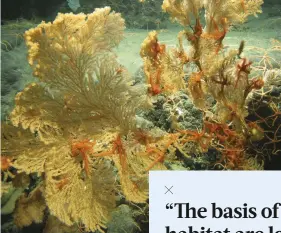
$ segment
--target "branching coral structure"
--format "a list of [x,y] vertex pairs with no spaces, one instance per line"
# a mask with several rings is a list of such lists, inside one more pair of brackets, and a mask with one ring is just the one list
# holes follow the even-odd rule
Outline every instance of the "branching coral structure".
[[[122,191],[127,199],[137,202],[145,202],[147,198],[147,168],[157,160],[158,154],[147,156],[145,144],[136,143],[136,110],[147,106],[146,85],[133,86],[130,77],[125,68],[118,64],[115,55],[111,50],[123,39],[124,21],[119,14],[110,11],[110,7],[101,9],[97,9],[93,14],[59,14],[53,23],[43,23],[25,33],[25,38],[28,49],[28,60],[39,82],[29,84],[22,92],[18,93],[15,99],[16,105],[10,116],[10,120],[15,128],[10,125],[3,125],[2,132],[2,140],[3,150],[9,162],[7,169],[11,167],[16,168],[18,173],[24,172],[28,174],[35,173],[44,175],[44,186],[43,191],[46,202],[51,214],[67,225],[82,224],[87,231],[103,230],[108,219],[115,206],[117,193]],[[113,168],[113,164],[117,167],[120,179],[121,191],[116,184],[116,173]]]
[[[28,61],[38,81],[30,84],[15,96],[15,106],[10,116],[10,122],[2,125],[2,170],[6,177],[5,182],[23,173],[41,176],[42,182],[28,194],[21,197],[17,205],[31,205],[26,212],[17,210],[15,217],[19,226],[25,226],[32,223],[41,221],[46,207],[50,214],[48,222],[56,221],[56,227],[66,227],[69,231],[76,226],[86,231],[104,231],[119,198],[125,198],[128,202],[145,203],[148,197],[148,171],[152,169],[168,169],[170,161],[190,158],[190,155],[205,155],[212,150],[216,157],[212,168],[227,169],[262,169],[262,162],[258,161],[257,156],[251,156],[255,142],[265,138],[275,154],[279,151],[277,147],[280,143],[280,126],[276,127],[281,120],[280,99],[269,98],[272,115],[261,115],[254,110],[259,110],[257,96],[264,102],[266,93],[270,92],[270,82],[281,84],[276,73],[264,77],[251,75],[252,62],[242,55],[245,42],[241,41],[236,50],[224,51],[223,42],[231,24],[244,22],[249,15],[255,15],[261,12],[262,0],[164,0],[162,7],[164,11],[170,14],[172,20],[179,22],[185,28],[178,35],[178,48],[169,48],[158,41],[158,32],[152,30],[142,44],[140,54],[144,63],[144,73],[146,80],[144,84],[135,84],[124,67],[118,63],[114,50],[123,38],[124,28],[124,21],[118,13],[112,12],[109,7],[97,9],[92,14],[59,14],[52,24],[43,22],[35,28],[27,31],[24,36],[28,47]],[[162,108],[169,114],[170,126],[166,126],[161,129],[154,127],[141,127],[139,110],[152,109],[151,102],[157,103],[160,98],[164,99]],[[196,108],[194,121],[199,127],[189,123],[184,110]],[[185,38],[191,46],[191,51],[185,51],[183,44]],[[26,214],[26,221],[19,221],[21,214]],[[205,24],[203,27],[202,12],[205,13]],[[249,119],[249,115],[256,115],[256,120]],[[272,131],[266,132],[262,126],[266,126]],[[38,216],[34,216],[33,210],[39,212]]]
[[[194,64],[196,68],[189,76],[187,86],[190,95],[195,105],[203,111],[204,115],[204,124],[203,129],[199,132],[181,131],[188,138],[180,142],[195,141],[203,151],[213,148],[220,152],[222,158],[218,162],[220,165],[222,161],[226,169],[243,169],[243,163],[246,162],[246,145],[257,136],[252,133],[259,133],[261,139],[263,135],[262,131],[257,122],[251,122],[247,120],[248,113],[247,102],[251,93],[264,87],[264,82],[263,77],[259,76],[250,76],[252,62],[245,57],[241,57],[244,47],[244,40],[236,50],[224,51],[223,41],[231,25],[244,22],[249,15],[255,15],[261,12],[261,8],[262,0],[236,0],[232,1],[220,0],[209,1],[197,0],[186,0],[180,1],[164,0],[162,7],[164,11],[170,14],[172,20],[179,22],[185,29],[178,34],[180,49],[182,46],[182,38],[186,38],[192,47],[188,54],[189,59],[187,65]],[[201,20],[203,12],[205,20]]]

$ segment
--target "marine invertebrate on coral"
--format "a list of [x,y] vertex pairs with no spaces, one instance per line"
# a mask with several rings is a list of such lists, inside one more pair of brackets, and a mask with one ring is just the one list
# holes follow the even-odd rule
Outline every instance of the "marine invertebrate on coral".
[[[18,93],[15,98],[15,107],[10,115],[10,121],[13,126],[8,124],[3,126],[2,137],[6,155],[13,160],[12,164],[18,173],[24,172],[28,174],[35,173],[39,175],[43,174],[44,184],[42,191],[44,195],[46,204],[51,214],[68,226],[79,225],[87,231],[103,230],[115,206],[117,192],[124,196],[128,201],[145,202],[148,194],[148,182],[147,178],[148,170],[153,168],[164,169],[163,160],[173,141],[168,134],[149,136],[149,140],[137,136],[138,132],[136,116],[137,110],[147,106],[146,85],[134,85],[126,69],[117,62],[115,54],[112,50],[123,39],[124,21],[118,13],[110,12],[110,8],[106,8],[98,9],[91,14],[59,14],[53,23],[47,23],[43,22],[33,29],[28,30],[25,34],[25,38],[28,49],[28,60],[34,75],[40,81],[29,84],[23,91]],[[159,51],[158,43],[154,43],[151,51],[151,45],[147,50],[151,58],[149,62],[159,65],[157,60]],[[149,154],[152,149],[158,152]]]
[[[132,87],[129,73],[117,63],[112,48],[118,44],[123,37],[124,21],[119,14],[112,12],[108,8],[98,9],[93,14],[59,14],[53,23],[47,23],[43,22],[35,28],[27,31],[25,37],[28,48],[28,61],[40,82],[31,83],[22,92],[18,93],[15,99],[16,105],[10,116],[11,123],[18,128],[6,125],[6,129],[12,128],[11,132],[3,131],[5,149],[5,153],[14,159],[13,166],[20,172],[44,174],[45,179],[44,194],[47,205],[51,213],[67,225],[80,223],[88,230],[94,231],[98,229],[102,231],[115,205],[115,176],[110,160],[114,162],[119,171],[121,186],[126,186],[122,190],[128,199],[143,202],[147,197],[147,186],[146,175],[143,179],[143,185],[137,182],[139,174],[132,175],[133,171],[130,167],[139,151],[131,151],[124,145],[123,136],[136,129],[136,110],[146,104],[145,86],[140,85]],[[19,143],[14,149],[13,144]],[[130,156],[134,157],[130,163]]]
[[186,55],[181,49],[180,51],[174,50],[168,51],[165,45],[158,42],[158,34],[156,31],[152,31],[143,42],[141,46],[140,54],[143,59],[144,63],[144,72],[146,76],[147,82],[150,86],[148,92],[150,95],[154,96],[164,92],[169,93],[184,88],[184,81],[183,79],[184,75],[183,70],[183,66],[188,60]]
[[275,39],[271,39],[269,48],[265,48],[252,46],[249,46],[248,49],[252,54],[250,58],[251,59],[256,61],[256,62],[253,66],[254,71],[257,73],[264,73],[268,70],[270,70],[276,68],[280,69],[281,68],[281,64],[279,60],[274,56],[279,54],[281,50],[281,42]]
[[[251,68],[252,62],[246,58],[240,56],[244,48],[244,41],[242,41],[238,50],[223,51],[223,41],[228,31],[230,25],[244,22],[249,15],[255,15],[261,12],[261,8],[262,0],[244,1],[227,1],[223,0],[215,1],[204,1],[200,0],[182,1],[164,0],[162,7],[163,10],[170,14],[171,18],[184,26],[184,30],[180,32],[178,37],[181,45],[183,36],[191,43],[192,50],[189,54],[189,59],[188,64],[194,63],[197,68],[190,76],[188,82],[188,89],[195,105],[203,111],[205,116],[205,125],[200,133],[192,132],[182,132],[184,138],[179,141],[184,143],[188,140],[198,142],[200,147],[206,150],[210,147],[217,148],[226,160],[230,168],[241,167],[244,154],[243,152],[245,144],[251,134],[251,130],[245,119],[248,115],[247,108],[247,99],[251,91],[263,88],[264,82],[260,76],[250,77]],[[201,18],[201,13],[204,8],[205,25],[203,25]],[[239,138],[239,141],[233,139],[234,136]],[[211,129],[208,127],[212,125]]]
[[[149,91],[152,95],[156,95],[162,92],[163,87],[160,86],[163,81],[161,79],[161,62],[163,55],[165,51],[165,45],[159,45],[157,37],[157,33],[158,32],[154,31],[149,33],[148,37],[144,40],[140,53],[141,57],[145,58],[144,59],[144,71],[147,77],[147,82],[150,84]],[[151,71],[152,68],[150,67],[156,67],[152,70]]]
[[[146,76],[146,85],[135,85],[126,69],[118,63],[113,50],[123,38],[124,22],[119,14],[110,12],[110,8],[97,9],[93,14],[59,14],[53,23],[42,23],[35,28],[26,32],[25,37],[28,48],[28,60],[38,81],[30,84],[15,97],[15,107],[10,116],[10,125],[3,124],[2,137],[5,171],[11,166],[21,173],[42,175],[44,202],[51,214],[71,229],[77,225],[85,231],[104,231],[111,214],[116,205],[116,195],[123,197],[128,201],[142,203],[147,201],[148,187],[147,173],[151,169],[168,169],[167,161],[181,157],[195,156],[205,154],[211,149],[216,152],[216,165],[221,165],[225,169],[244,169],[261,168],[260,161],[252,157],[246,145],[253,144],[258,140],[269,139],[264,145],[272,146],[272,152],[279,152],[277,147],[280,143],[280,126],[276,127],[280,119],[280,106],[276,100],[269,100],[271,113],[267,116],[256,114],[260,118],[256,121],[247,120],[249,98],[255,95],[265,96],[264,88],[270,80],[280,82],[269,76],[265,81],[259,76],[251,77],[252,62],[242,56],[244,41],[237,50],[223,51],[223,42],[230,24],[244,21],[248,15],[258,13],[262,0],[248,1],[236,1],[164,0],[163,9],[169,13],[173,19],[180,22],[185,28],[178,35],[178,48],[169,49],[158,41],[158,32],[152,31],[142,44],[140,53],[144,63],[144,72]],[[148,128],[138,126],[137,111],[146,107],[148,98],[158,99],[155,105],[161,106],[167,121],[163,131],[154,129],[152,122]],[[182,110],[190,111],[187,92],[197,109],[192,123],[185,121]],[[199,16],[202,8],[206,10],[206,24],[204,28]],[[184,50],[183,43],[184,38],[188,41],[192,48],[189,54]],[[27,213],[30,219],[18,225],[24,226],[36,220]],[[188,75],[183,69],[192,64],[194,69]],[[20,199],[21,204],[29,203],[29,197]],[[263,129],[263,123],[271,129],[270,134]],[[159,114],[154,117],[159,121]]]

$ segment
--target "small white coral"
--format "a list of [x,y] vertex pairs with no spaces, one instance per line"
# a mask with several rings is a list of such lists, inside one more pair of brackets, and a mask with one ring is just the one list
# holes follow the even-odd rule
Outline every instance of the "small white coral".
[[279,69],[274,69],[270,70],[267,70],[264,75],[263,79],[264,79],[265,86],[273,86],[271,85],[277,86],[281,86],[281,70]]
[[78,0],[67,0],[68,5],[74,12],[77,11],[77,10],[80,6],[80,1]]

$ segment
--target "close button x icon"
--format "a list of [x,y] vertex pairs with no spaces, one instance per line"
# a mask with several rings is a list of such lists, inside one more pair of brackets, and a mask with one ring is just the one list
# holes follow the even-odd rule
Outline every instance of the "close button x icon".
[[174,193],[170,190],[174,187],[172,185],[169,189],[166,185],[165,188],[168,190],[164,193],[166,194],[169,193],[173,194]]

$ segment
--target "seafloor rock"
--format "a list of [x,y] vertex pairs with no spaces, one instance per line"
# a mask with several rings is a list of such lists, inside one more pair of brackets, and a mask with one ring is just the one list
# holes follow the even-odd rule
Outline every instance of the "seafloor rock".
[[1,233],[22,233],[21,229],[17,228],[17,227],[11,219],[10,221],[8,221],[2,224],[1,227]]
[[202,112],[198,109],[196,108],[187,94],[181,91],[180,91],[167,97],[167,99],[163,106],[165,113],[166,111],[169,115],[169,119],[171,122],[173,128],[177,129],[198,130],[202,128]]
[[1,44],[1,50],[4,51],[8,51],[12,50],[16,47],[21,45],[24,39],[23,40],[23,35],[22,33],[18,33],[17,31],[12,30],[8,32],[10,33],[2,33]]
[[159,95],[153,105],[154,105],[154,108],[146,112],[141,113],[140,116],[153,123],[153,125],[160,128],[165,131],[167,131],[169,130],[171,125],[171,121],[169,119],[169,113],[164,110],[163,105],[165,103],[166,99],[164,96],[160,95]]
[[24,189],[22,188],[11,188],[7,193],[2,196],[1,201],[1,215],[5,215],[10,214],[14,211],[16,203],[16,202],[23,192]]
[[24,32],[29,29],[35,26],[36,26],[36,24],[30,21],[21,19],[23,20],[9,21],[4,21],[2,26],[1,27],[1,50],[4,51],[8,51],[12,50],[16,47],[20,46],[24,41]]
[[134,212],[128,205],[122,204],[117,209],[117,210],[112,213],[112,218],[108,225],[107,233],[118,233],[123,232],[132,233],[137,232],[137,231],[139,228],[138,224],[135,222],[134,217]]
[[[106,0],[102,1],[94,0],[80,0],[80,7],[74,12],[77,13],[79,12],[88,13],[92,12],[95,8],[99,8],[107,6],[110,6],[112,10],[121,13],[124,18],[126,22],[126,26],[129,28],[148,29],[148,30],[159,29],[166,29],[168,24],[168,15],[161,11],[162,0],[144,1],[117,0]],[[72,9],[66,4],[62,4],[58,11],[63,12],[68,12]]]
[[44,228],[43,233],[76,233],[80,231],[82,232],[83,228],[81,229],[80,229],[74,225],[75,226],[68,226],[63,223],[60,221],[55,217],[51,215],[49,215]]
[[2,50],[1,57],[2,61],[1,68],[1,105],[2,109],[1,114],[2,121],[8,114],[12,108],[14,99],[16,93],[23,89],[25,85],[33,80],[31,67],[30,68],[26,59],[26,48],[24,44],[21,45],[8,52]]
[[281,131],[280,127],[281,121],[281,69],[274,69],[265,71],[264,80],[264,86],[261,90],[257,90],[250,95],[248,101],[248,105],[249,115],[246,120],[253,122],[256,122],[261,129],[260,131],[264,134],[262,140],[253,143],[254,154],[258,152],[269,157],[272,156],[281,155],[281,152],[279,148],[281,148],[281,141],[279,140],[281,137]]
[[[271,69],[273,70],[268,70],[266,71],[264,76],[265,86],[274,86],[278,88],[281,87],[281,69]],[[281,95],[281,90],[280,93]]]
[[202,128],[202,115],[201,111],[194,106],[187,94],[180,91],[176,93],[167,97],[164,95],[160,95],[156,97],[154,104],[154,108],[147,112],[141,114],[142,117],[153,123],[153,125],[158,127],[168,132],[179,129],[197,130]]
[[268,9],[267,12],[268,16],[273,17],[278,16],[276,17],[280,17],[281,15],[281,8],[280,1],[278,0],[279,2],[279,4],[273,4],[269,6],[268,5]]

